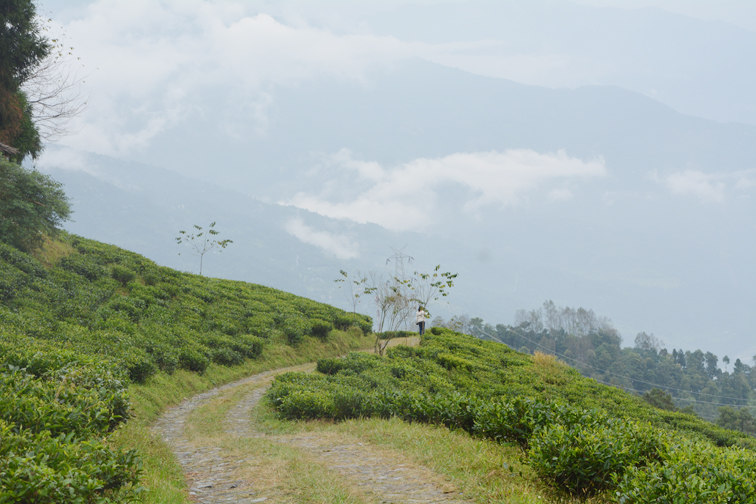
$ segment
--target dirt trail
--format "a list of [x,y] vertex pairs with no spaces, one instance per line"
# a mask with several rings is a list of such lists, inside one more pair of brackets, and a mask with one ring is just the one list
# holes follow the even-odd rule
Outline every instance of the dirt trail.
[[155,428],[175,453],[185,472],[190,488],[190,495],[195,502],[208,503],[232,502],[242,504],[261,502],[275,502],[275,497],[255,490],[255,480],[240,476],[238,468],[251,460],[255,455],[231,456],[214,442],[212,446],[198,446],[187,437],[186,429],[190,414],[200,406],[207,404],[239,386],[260,386],[244,396],[230,408],[222,423],[227,439],[259,437],[289,446],[309,455],[322,466],[340,475],[366,502],[381,503],[432,503],[461,504],[471,502],[462,499],[452,486],[427,468],[417,465],[398,452],[381,448],[345,435],[311,432],[293,435],[267,435],[257,430],[252,421],[252,411],[264,394],[275,375],[292,370],[307,369],[299,366],[258,374],[195,396],[165,413],[156,424]]

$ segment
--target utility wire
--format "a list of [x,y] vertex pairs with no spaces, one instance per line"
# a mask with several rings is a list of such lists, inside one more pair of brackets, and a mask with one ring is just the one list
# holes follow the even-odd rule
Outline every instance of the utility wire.
[[[553,351],[555,355],[565,358],[603,373],[608,373],[616,377],[623,378],[640,383],[650,385],[653,387],[665,388],[670,390],[711,397],[726,399],[730,399],[738,401],[745,401],[745,399],[719,395],[701,393],[667,386],[644,381],[617,374],[607,370],[603,370],[596,367],[573,358]],[[544,346],[530,339],[516,331],[511,331],[516,335],[533,344],[550,352],[553,352],[550,348]],[[708,402],[692,399],[674,398],[679,400],[713,405],[726,406],[733,406],[732,404]],[[499,338],[491,335],[481,329],[481,333],[493,340],[501,343]],[[641,393],[644,391],[635,390],[631,388],[626,389]],[[614,386],[597,380],[596,381],[606,385]]]

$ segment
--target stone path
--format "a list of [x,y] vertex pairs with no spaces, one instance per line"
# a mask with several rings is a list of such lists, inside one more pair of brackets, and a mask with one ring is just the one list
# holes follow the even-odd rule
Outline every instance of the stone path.
[[192,411],[214,399],[221,393],[242,385],[257,383],[261,386],[245,396],[230,409],[224,421],[224,427],[227,434],[234,437],[264,437],[272,441],[286,444],[304,452],[317,455],[318,463],[342,476],[363,494],[366,501],[379,503],[458,504],[470,504],[436,474],[426,468],[410,462],[400,454],[338,435],[321,435],[310,432],[305,434],[268,436],[256,430],[251,420],[251,412],[264,394],[272,377],[286,370],[264,372],[192,397],[165,413],[156,424],[155,428],[175,453],[185,472],[190,489],[190,495],[194,501],[203,504],[231,502],[242,504],[274,501],[254,490],[254,481],[234,480],[234,470],[248,459],[232,459],[217,447],[196,446],[186,437],[185,424]]
[[[184,427],[188,416],[197,408],[205,404],[223,392],[239,386],[254,383],[264,383],[277,373],[270,371],[252,376],[236,382],[225,385],[197,395],[169,410],[160,417],[154,428],[171,448],[182,466],[186,475],[190,495],[195,502],[211,504],[227,502],[246,504],[264,502],[267,498],[258,494],[254,489],[252,482],[238,481],[233,478],[233,472],[244,460],[232,460],[225,456],[219,447],[196,447],[186,436]],[[260,391],[260,397],[265,389],[258,389],[254,392]]]

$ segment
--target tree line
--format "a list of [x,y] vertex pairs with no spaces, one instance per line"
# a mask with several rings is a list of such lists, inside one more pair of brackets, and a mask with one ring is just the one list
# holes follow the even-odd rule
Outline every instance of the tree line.
[[756,435],[756,422],[753,414],[756,410],[756,402],[753,391],[756,387],[756,366],[752,367],[737,358],[733,364],[727,355],[721,359],[711,351],[676,349],[669,350],[662,341],[653,335],[643,332],[636,335],[633,347],[622,347],[622,337],[608,318],[597,316],[591,309],[558,307],[551,301],[547,301],[537,310],[520,310],[516,312],[514,323],[492,325],[479,318],[455,317],[448,321],[438,318],[434,319],[433,325],[445,326],[484,339],[498,341],[524,353],[542,352],[554,355],[580,371],[584,376],[640,395],[652,405],[664,409],[690,412],[723,426]]

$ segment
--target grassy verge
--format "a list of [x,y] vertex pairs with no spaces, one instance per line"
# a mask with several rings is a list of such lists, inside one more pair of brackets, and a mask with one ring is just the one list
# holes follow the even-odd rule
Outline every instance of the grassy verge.
[[[191,413],[185,425],[187,436],[196,446],[221,448],[223,455],[236,464],[233,479],[254,481],[255,496],[261,495],[280,503],[323,503],[366,504],[372,500],[366,501],[359,492],[335,472],[322,467],[312,456],[295,448],[268,438],[252,437],[239,438],[227,435],[224,422],[231,408],[255,389],[267,384],[258,382],[244,385],[224,392]],[[300,371],[313,370],[315,365],[306,365],[294,369]]]
[[[341,422],[321,421],[290,421],[278,419],[272,408],[264,401],[253,411],[253,420],[261,431],[271,435],[310,432],[329,433],[358,438],[364,442],[395,451],[441,475],[468,498],[482,504],[487,503],[529,504],[554,502],[567,503],[573,501],[560,495],[556,495],[551,489],[538,480],[528,466],[521,463],[522,452],[515,446],[501,445],[486,439],[477,439],[462,431],[452,431],[445,427],[416,423],[408,423],[396,418],[387,420],[373,418],[349,420]],[[600,497],[586,500],[573,500],[582,504],[597,504],[606,501]]]
[[372,336],[365,337],[358,331],[351,332],[333,331],[325,342],[307,337],[296,347],[279,344],[268,344],[259,359],[247,361],[240,366],[230,367],[212,365],[201,375],[180,370],[171,375],[160,373],[152,377],[144,384],[134,384],[129,387],[134,417],[111,437],[111,442],[125,449],[138,449],[144,460],[142,483],[148,490],[142,496],[144,503],[176,504],[188,502],[188,496],[183,473],[180,466],[170,450],[151,429],[153,423],[164,410],[193,395],[247,376],[268,370],[310,362],[326,357],[338,356],[353,350],[369,348],[374,344]]

